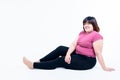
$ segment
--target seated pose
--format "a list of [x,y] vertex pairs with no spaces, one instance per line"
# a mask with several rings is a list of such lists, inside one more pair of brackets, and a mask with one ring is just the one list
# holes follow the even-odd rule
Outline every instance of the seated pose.
[[59,46],[48,54],[42,58],[38,61],[36,62],[32,62],[26,58],[24,56],[23,59],[23,63],[30,69],[48,69],[46,70],[54,69],[60,67],[62,67],[66,69],[79,70],[85,70],[92,69],[95,65],[97,60],[95,59],[97,58],[103,70],[108,71],[112,71],[115,69],[106,66],[102,55],[103,40],[103,36],[99,34],[100,29],[95,18],[96,17],[89,16],[87,17],[83,20],[83,29],[72,43],[70,47],[63,46]]

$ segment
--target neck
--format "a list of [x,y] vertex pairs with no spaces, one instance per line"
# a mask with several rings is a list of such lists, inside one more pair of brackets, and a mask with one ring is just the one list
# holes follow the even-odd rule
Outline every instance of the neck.
[[87,34],[92,33],[90,32],[94,32],[92,31],[87,32],[85,31]]

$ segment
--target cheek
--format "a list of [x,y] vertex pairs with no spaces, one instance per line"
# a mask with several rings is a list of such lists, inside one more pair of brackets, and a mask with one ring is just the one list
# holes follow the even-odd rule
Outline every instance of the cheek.
[[91,28],[93,31],[93,26]]
[[93,27],[94,26],[90,25],[90,28],[93,29]]

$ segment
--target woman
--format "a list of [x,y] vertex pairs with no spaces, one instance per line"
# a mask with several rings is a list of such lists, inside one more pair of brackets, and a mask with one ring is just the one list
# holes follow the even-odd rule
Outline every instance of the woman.
[[57,47],[57,48],[44,57],[42,58],[37,62],[32,62],[26,58],[24,56],[23,61],[23,62],[28,68],[33,69],[54,69],[58,67],[62,67],[67,69],[80,70],[86,70],[91,69],[95,66],[96,62],[96,56],[103,70],[108,71],[112,71],[115,69],[107,67],[106,66],[103,59],[102,55],[103,39],[103,38],[99,33],[100,30],[96,20],[94,17],[89,16],[87,17],[83,20],[83,31],[81,31],[74,41],[72,43],[70,47],[62,46]]

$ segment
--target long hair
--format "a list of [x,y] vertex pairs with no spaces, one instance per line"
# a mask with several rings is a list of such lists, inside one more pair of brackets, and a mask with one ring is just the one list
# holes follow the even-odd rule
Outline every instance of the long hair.
[[[93,25],[93,30],[97,32],[101,31],[100,30],[100,29],[95,18],[96,17],[89,16],[87,17],[83,20],[83,26],[85,23],[89,23]],[[83,27],[83,29],[84,29],[84,28]]]

